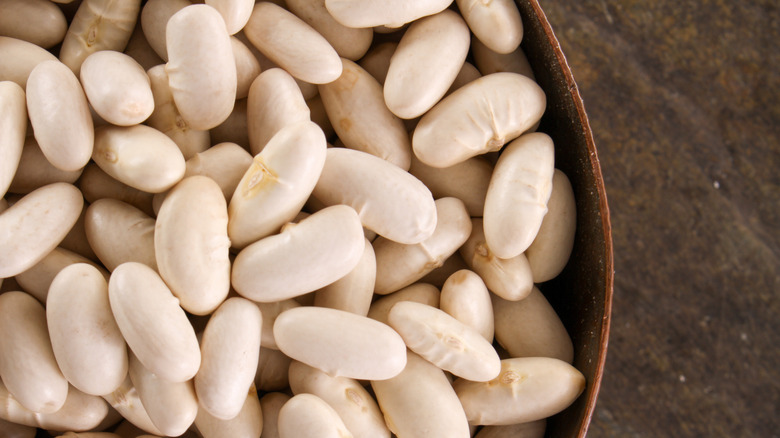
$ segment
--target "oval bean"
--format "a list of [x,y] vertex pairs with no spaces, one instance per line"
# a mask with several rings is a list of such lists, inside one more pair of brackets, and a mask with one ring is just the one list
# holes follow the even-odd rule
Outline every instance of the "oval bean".
[[283,405],[292,397],[285,393],[277,392],[273,392],[264,395],[260,401],[262,409],[263,425],[263,438],[279,438],[278,421],[279,412]]
[[440,290],[431,284],[423,283],[416,283],[391,294],[382,297],[374,301],[371,306],[367,316],[388,325],[388,315],[393,306],[397,303],[403,301],[412,301],[438,308],[440,303]]
[[256,390],[252,387],[246,395],[240,411],[234,418],[227,420],[221,420],[211,415],[203,409],[199,409],[198,414],[195,420],[195,425],[203,438],[242,437],[259,437],[262,433],[264,438],[268,429],[267,423],[264,420],[266,412],[262,407]]
[[[294,396],[283,405],[279,412],[278,421],[278,430],[280,438],[349,438],[353,436],[346,427],[336,411],[320,398],[311,394],[301,394]],[[307,421],[300,421],[303,417]]]
[[152,206],[153,194],[145,192],[129,186],[115,179],[107,174],[98,166],[94,162],[90,162],[84,169],[78,182],[78,186],[87,202],[92,203],[100,199],[108,198],[125,202],[135,207],[148,215],[153,215],[154,213]]
[[[102,398],[111,405],[113,409],[120,413],[125,420],[123,423],[129,423],[136,428],[151,434],[159,436],[163,434],[153,423],[141,401],[138,392],[132,382],[128,374],[120,387],[109,394],[103,395]],[[121,425],[117,430],[122,428]]]
[[499,72],[510,72],[523,75],[535,81],[535,76],[526,55],[520,46],[510,53],[506,54],[497,53],[487,47],[477,38],[473,36],[471,45],[472,49],[472,54],[475,63],[482,75],[488,75]]
[[108,413],[108,408],[105,402],[99,397],[86,394],[69,385],[65,402],[60,409],[52,413],[45,413],[35,412],[23,407],[15,397],[8,392],[4,383],[0,380],[0,417],[14,423],[51,430],[65,430],[84,431],[93,429],[101,423]]
[[202,152],[198,153],[187,160],[184,177],[200,175],[213,179],[219,186],[226,200],[229,201],[245,172],[252,165],[252,156],[242,147],[234,143],[224,142],[215,145]]
[[421,279],[420,282],[429,283],[437,287],[441,288],[449,277],[449,276],[462,269],[469,269],[459,252],[456,252],[446,260],[441,267],[435,269]]
[[140,23],[146,40],[156,54],[165,62],[169,60],[166,39],[166,32],[167,24],[171,17],[179,11],[192,4],[189,0],[148,0],[142,8],[140,16]]
[[390,63],[391,58],[398,46],[397,42],[388,41],[375,46],[368,51],[365,56],[358,61],[358,64],[376,79],[380,85],[384,85]]
[[474,438],[543,438],[546,428],[546,419],[543,419],[530,422],[503,426],[484,426]]
[[4,132],[0,139],[0,198],[4,196],[11,185],[20,163],[24,147],[27,124],[27,117],[26,96],[24,90],[16,83],[9,81],[1,81],[0,86],[0,132]]
[[285,390],[289,385],[289,378],[288,373],[292,359],[287,356],[279,350],[261,347],[260,352],[260,358],[258,362],[258,368],[255,377],[255,385],[258,390],[269,391],[278,391]]
[[360,59],[368,50],[373,39],[373,31],[368,28],[356,28],[344,26],[334,19],[325,6],[325,0],[287,0],[286,4],[288,9],[321,34],[332,46],[339,56],[354,61]]
[[236,95],[236,99],[243,99],[247,97],[249,92],[250,87],[256,77],[260,74],[262,70],[259,62],[247,45],[237,38],[231,36],[230,40],[236,67],[237,82]]
[[61,247],[56,247],[39,262],[34,265],[24,272],[18,274],[14,277],[23,289],[42,303],[46,303],[51,283],[59,272],[66,267],[78,263],[86,263],[91,265],[98,270],[105,279],[108,280],[108,273],[105,269],[94,262],[76,253]]
[[145,264],[154,270],[158,269],[154,246],[155,224],[155,219],[134,207],[121,201],[113,199],[99,199],[90,205],[87,209],[85,220],[85,229],[90,246],[107,269],[111,271],[123,263],[131,261]]
[[273,326],[279,314],[291,308],[300,307],[299,303],[293,299],[287,299],[273,302],[255,302],[262,314],[262,324],[261,337],[262,347],[275,350],[278,350],[273,332]]
[[111,124],[122,126],[129,126],[141,123],[152,114],[154,107],[154,100],[150,84],[150,80],[143,68],[129,56],[119,52],[104,50],[90,55],[84,60],[80,73],[80,79],[85,93],[92,107],[98,115]]
[[376,276],[376,256],[371,242],[366,239],[363,253],[354,269],[340,279],[315,292],[314,306],[338,309],[364,316],[368,313],[372,301]]
[[381,26],[396,28],[422,17],[435,14],[445,9],[451,4],[453,0],[406,0],[390,3],[379,0],[325,0],[326,7],[332,16],[340,23],[349,27],[359,28]]
[[34,136],[26,136],[23,142],[22,152],[14,175],[9,188],[9,192],[21,194],[29,193],[37,189],[46,185],[58,182],[73,184],[78,180],[84,169],[82,168],[71,171],[67,171],[59,169],[50,163],[39,146]]
[[469,27],[476,37],[493,51],[504,54],[509,53],[517,49],[523,37],[523,25],[520,13],[515,3],[510,0],[493,0],[489,2],[470,0],[456,0],[457,5]]
[[431,167],[421,162],[417,157],[413,155],[409,172],[420,180],[429,188],[435,199],[446,197],[454,197],[463,201],[471,217],[482,217],[484,209],[484,203],[493,167],[484,157],[473,157],[462,162],[446,168]]
[[56,61],[56,57],[46,50],[32,43],[22,40],[5,36],[0,36],[0,59],[4,59],[0,66],[0,81],[11,81],[16,83],[26,90],[28,78],[32,70],[39,64],[50,59]]
[[213,7],[219,12],[223,19],[229,34],[232,35],[240,31],[247,23],[251,15],[254,5],[254,0],[205,0],[206,4]]
[[54,3],[44,0],[1,0],[0,6],[4,13],[0,16],[0,34],[30,42],[43,48],[49,48],[61,42],[65,36],[68,26],[65,16],[61,10]]
[[491,296],[483,280],[475,272],[465,269],[454,273],[447,279],[442,287],[439,307],[445,312],[464,324],[473,328],[485,338],[488,342],[492,343],[494,335],[494,313],[491,301]]
[[140,20],[136,24],[136,25],[124,52],[126,54],[135,60],[138,64],[142,66],[145,71],[157,65],[164,64],[165,62],[162,58],[161,59],[149,44],[143,32],[143,29]]
[[[246,150],[250,150],[250,144],[248,132],[247,107],[248,99],[244,98],[236,101],[234,108],[230,115],[223,123],[209,131],[211,139],[211,143],[217,144],[227,142],[236,143]],[[252,157],[250,153],[249,157]]]

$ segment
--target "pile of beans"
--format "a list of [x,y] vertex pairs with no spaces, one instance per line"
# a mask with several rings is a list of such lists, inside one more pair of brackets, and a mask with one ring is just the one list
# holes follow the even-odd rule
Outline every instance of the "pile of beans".
[[586,379],[572,365],[573,345],[561,322],[536,285],[563,271],[575,240],[575,201],[569,179],[554,167],[554,142],[536,129],[547,103],[519,46],[524,30],[514,1],[424,0],[209,0],[197,5],[185,0],[53,0],[0,0],[0,428],[13,437],[33,436],[40,427],[59,437],[201,436],[208,437],[542,437],[547,417],[563,410],[582,393]]

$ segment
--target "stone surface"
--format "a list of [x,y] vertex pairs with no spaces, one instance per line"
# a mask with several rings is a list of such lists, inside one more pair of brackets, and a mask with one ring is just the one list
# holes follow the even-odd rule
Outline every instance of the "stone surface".
[[616,275],[610,340],[606,371],[588,437],[715,436],[778,436],[780,396],[780,228],[780,30],[780,4],[774,1],[727,2],[707,0],[693,2],[609,0],[594,2],[542,0],[542,4],[572,68],[588,112],[604,174],[612,219]]

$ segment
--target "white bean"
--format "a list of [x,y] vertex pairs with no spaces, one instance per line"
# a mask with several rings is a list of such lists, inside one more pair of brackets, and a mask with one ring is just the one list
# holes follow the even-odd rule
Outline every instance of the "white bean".
[[390,3],[380,0],[325,0],[325,4],[328,10],[338,22],[349,27],[359,28],[381,26],[396,28],[422,17],[435,14],[445,9],[451,4],[453,0],[403,0]]
[[300,307],[299,303],[293,299],[286,299],[284,300],[266,303],[262,302],[256,303],[262,314],[262,324],[261,337],[262,347],[275,350],[278,350],[273,332],[273,326],[279,314],[289,309],[296,307]]
[[5,36],[0,36],[0,59],[4,59],[0,66],[0,81],[11,81],[16,83],[26,90],[27,80],[32,70],[39,64],[48,60],[57,60],[56,57],[46,50],[32,43],[22,40]]
[[62,41],[68,28],[68,24],[64,14],[54,3],[44,0],[1,0],[0,6],[4,13],[0,17],[0,34],[24,40],[45,48],[54,46]]
[[164,62],[168,62],[168,54],[166,42],[166,31],[167,23],[174,14],[192,4],[189,0],[148,0],[143,7],[140,16],[141,27],[146,40],[153,50]]
[[325,0],[286,0],[287,8],[325,37],[341,57],[355,61],[361,58],[368,50],[373,39],[373,31],[368,28],[355,28],[344,26],[334,19],[325,7]]
[[14,277],[22,288],[27,292],[32,295],[42,303],[46,303],[50,285],[55,277],[63,268],[76,263],[87,263],[98,269],[102,276],[107,280],[108,278],[108,273],[103,267],[88,259],[76,253],[61,247],[56,247],[40,261],[27,270],[18,274]]
[[236,99],[243,99],[247,97],[252,83],[262,70],[259,62],[252,52],[250,48],[239,39],[231,36],[230,40],[236,67],[237,82]]
[[474,438],[543,438],[546,427],[546,419],[542,419],[535,421],[510,425],[500,426],[484,426]]
[[413,155],[409,172],[420,180],[429,188],[435,199],[446,197],[454,197],[463,201],[471,217],[479,217],[483,215],[485,198],[493,168],[489,161],[482,157],[473,157],[462,162],[446,168],[431,167],[421,162],[417,157]]
[[485,44],[492,50],[503,54],[510,53],[518,47],[523,37],[523,23],[517,6],[512,0],[493,0],[489,2],[474,0],[456,0],[458,7],[472,32]]
[[258,368],[255,377],[255,385],[259,390],[268,391],[276,391],[285,390],[289,385],[289,378],[288,373],[292,359],[287,356],[279,350],[261,347],[260,352],[260,359],[258,362]]
[[232,35],[240,31],[247,23],[251,15],[254,5],[254,0],[205,0],[206,4],[215,8],[222,16],[229,34]]
[[263,438],[279,438],[278,425],[278,420],[279,412],[284,404],[291,398],[291,396],[280,392],[270,392],[272,393],[265,394],[260,401],[262,407],[263,419]]
[[250,388],[245,397],[244,402],[238,415],[231,419],[227,420],[221,420],[212,416],[203,409],[199,409],[195,422],[198,432],[205,438],[241,437],[258,438],[262,433],[265,438],[268,427],[266,422],[264,422],[265,412],[262,408],[256,390]]
[[367,315],[370,318],[386,324],[388,323],[388,315],[393,306],[398,302],[405,301],[412,301],[438,308],[440,303],[440,290],[431,284],[423,283],[416,283],[398,291],[375,300],[372,304]]
[[198,153],[186,161],[185,178],[190,176],[201,175],[211,178],[219,185],[225,199],[229,201],[245,172],[252,165],[252,157],[244,148],[234,143],[227,142],[216,144],[202,152]]
[[[278,430],[280,438],[352,438],[352,435],[336,412],[325,402],[317,396],[310,394],[301,394],[293,397],[284,404],[279,412],[278,421]],[[307,421],[300,421],[303,417]]]
[[366,239],[364,251],[356,267],[347,275],[317,291],[315,296],[314,305],[320,307],[333,308],[347,311],[364,316],[368,313],[373,296],[377,269],[375,253],[371,242]]
[[120,413],[123,418],[134,426],[148,433],[159,436],[163,434],[153,423],[141,401],[137,390],[128,375],[120,386],[116,390],[109,394],[103,395],[102,398],[110,404],[114,410]]
[[9,192],[21,194],[29,193],[34,190],[49,184],[60,182],[72,184],[78,180],[84,169],[82,168],[70,171],[59,169],[50,163],[39,146],[34,136],[30,135],[25,138],[20,159],[9,188]]
[[84,197],[88,202],[93,203],[98,200],[106,198],[119,200],[127,203],[139,209],[148,215],[153,215],[154,213],[152,206],[153,194],[144,192],[120,182],[107,174],[98,166],[94,162],[90,162],[84,169],[82,175],[78,181],[78,187],[82,190]]
[[483,280],[475,272],[465,269],[454,273],[447,279],[442,287],[439,307],[445,312],[464,324],[473,328],[483,336],[488,342],[492,343],[494,335],[494,313],[491,301],[491,296]]
[[4,132],[0,139],[0,197],[4,196],[11,184],[20,162],[24,145],[27,125],[27,112],[25,91],[17,84],[10,81],[1,81],[0,86],[0,132]]
[[6,435],[6,438],[34,438],[36,434],[37,430],[35,427],[20,424],[0,419],[0,430],[3,430]]
[[506,54],[497,53],[490,49],[477,38],[473,36],[471,45],[472,49],[472,54],[475,63],[482,75],[488,75],[499,72],[510,72],[520,74],[526,76],[535,81],[535,76],[532,68],[521,46],[510,53]]
[[358,61],[358,64],[376,79],[380,85],[384,85],[390,63],[391,58],[397,48],[398,42],[385,42],[375,46],[368,51],[365,56]]
[[85,222],[85,227],[88,241],[99,259],[108,270],[112,271],[120,264],[131,261],[142,263],[153,269],[157,270],[154,242],[155,226],[155,220],[147,214],[128,204],[114,199],[99,199],[87,207]]

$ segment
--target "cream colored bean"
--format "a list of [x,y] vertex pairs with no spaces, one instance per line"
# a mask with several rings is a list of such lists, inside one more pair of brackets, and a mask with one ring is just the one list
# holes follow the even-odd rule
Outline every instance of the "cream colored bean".
[[84,431],[92,429],[100,424],[107,414],[108,408],[105,402],[99,397],[84,394],[70,385],[67,391],[67,397],[61,409],[52,413],[41,413],[32,411],[22,406],[16,398],[8,392],[4,383],[0,381],[0,418],[18,424],[52,430],[67,430]]
[[272,3],[266,2],[260,2],[255,5],[251,16],[244,30],[246,35],[255,47],[272,61],[289,72],[293,76],[304,81],[315,84],[329,83],[338,78],[341,73],[341,65],[338,54],[326,39],[314,29],[292,13]]
[[180,150],[172,140],[160,131],[144,125],[137,125],[128,127],[104,126],[95,131],[95,147],[93,153],[93,159],[100,168],[108,174],[123,183],[140,190],[152,193],[158,193],[169,189],[183,178],[185,170],[185,160]]
[[435,199],[446,197],[454,197],[463,201],[470,216],[479,217],[483,216],[485,198],[493,170],[493,166],[484,157],[473,157],[462,162],[446,168],[440,168],[428,166],[413,156],[409,172],[420,180],[429,188]]
[[102,263],[111,272],[120,264],[131,261],[142,263],[153,269],[158,270],[154,244],[155,226],[155,219],[134,207],[121,201],[110,199],[101,199],[96,201],[88,207],[85,220],[85,227],[88,241]]
[[99,260],[98,258],[90,246],[86,236],[85,223],[86,209],[87,205],[86,202],[79,217],[74,225],[60,244],[62,248],[72,251],[95,262]]
[[393,306],[388,315],[388,322],[401,336],[410,349],[435,365],[457,376],[473,381],[488,381],[497,376],[500,370],[500,358],[490,343],[475,329],[466,325],[439,309],[416,302],[402,301]]
[[310,111],[304,100],[299,88],[290,74],[279,68],[272,68],[262,72],[255,80],[249,90],[247,105],[248,130],[250,150],[253,155],[260,153],[275,134],[287,126],[310,121]]
[[149,0],[143,7],[140,16],[140,22],[145,38],[154,51],[164,62],[168,62],[168,54],[166,40],[166,31],[167,23],[174,14],[192,4],[189,0]]
[[347,274],[357,265],[363,252],[365,240],[358,215],[351,207],[339,205],[327,208],[316,213],[297,224],[289,224],[280,234],[268,237],[254,243],[242,250],[235,259],[232,274],[232,284],[238,293],[247,298],[260,302],[272,302],[290,298],[314,291],[335,281]]
[[185,159],[189,159],[197,153],[207,150],[211,144],[209,135],[209,131],[193,129],[191,125],[182,117],[174,101],[167,74],[164,65],[158,65],[146,71],[149,77],[154,98],[154,110],[148,119],[148,125],[162,132],[173,140],[181,151]]
[[67,30],[68,24],[62,11],[52,2],[44,0],[1,0],[0,6],[4,13],[0,17],[0,34],[27,41],[44,48],[49,48],[61,42]]
[[289,379],[288,372],[292,359],[287,356],[278,350],[261,347],[260,352],[260,358],[258,362],[258,368],[255,377],[255,385],[259,390],[268,391],[276,391],[285,390],[289,385]]
[[546,97],[543,91],[535,82],[524,76],[511,73],[496,73],[478,79],[466,85],[444,99],[422,117],[414,132],[412,141],[414,152],[421,161],[433,167],[448,167],[480,154],[499,150],[505,143],[517,137],[533,125],[541,118],[546,106]]
[[0,278],[7,278],[25,271],[40,261],[60,243],[77,220],[82,209],[83,199],[78,189],[67,183],[54,183],[38,189],[23,197],[0,215]]
[[129,368],[128,373],[138,393],[140,399],[153,424],[166,436],[178,436],[184,433],[194,422],[198,411],[198,402],[192,381],[172,382],[158,376],[146,368],[132,353],[129,358]]
[[535,80],[535,76],[526,55],[520,46],[510,53],[506,54],[497,53],[490,49],[475,37],[474,37],[471,44],[473,57],[476,65],[482,75],[488,75],[499,72],[510,72],[523,75]]
[[40,261],[27,270],[16,275],[15,278],[21,287],[27,292],[32,295],[42,303],[46,303],[49,288],[54,278],[61,270],[70,265],[78,263],[87,263],[98,269],[101,274],[106,280],[109,273],[90,260],[76,253],[60,247],[55,248]]
[[242,248],[262,238],[276,233],[299,212],[310,195],[322,171],[326,158],[326,141],[321,129],[311,121],[283,127],[269,142],[260,154],[255,156],[251,165],[245,172],[230,201],[228,208],[229,218],[228,231],[233,247]]
[[435,105],[445,94],[456,78],[467,56],[470,42],[470,34],[467,26],[459,14],[450,10],[445,10],[437,14],[423,18],[411,24],[405,33],[392,57],[384,86],[384,99],[389,109],[396,115],[405,119],[411,119],[422,115]]
[[140,399],[138,392],[128,375],[120,387],[111,393],[102,396],[125,420],[137,428],[151,434],[159,436],[163,434],[153,423]]
[[494,335],[494,316],[490,293],[482,279],[475,272],[463,269],[456,272],[447,279],[442,288],[440,309],[464,324],[473,328],[485,338],[488,342],[492,343]]
[[543,438],[546,427],[546,419],[543,419],[535,421],[503,426],[484,426],[474,438]]
[[327,138],[331,138],[335,135],[335,131],[327,115],[321,96],[319,94],[305,101],[310,111],[310,119],[321,127],[326,137]]
[[363,1],[359,0],[326,0],[325,3],[328,10],[338,22],[346,26],[357,28],[381,26],[396,28],[422,17],[435,14],[445,9],[451,4],[453,0],[406,0],[389,3],[378,0]]
[[448,95],[460,88],[482,76],[478,69],[472,64],[468,62],[464,62],[458,74],[446,94]]
[[122,126],[128,126],[141,123],[150,116],[154,108],[154,101],[149,78],[141,66],[129,56],[119,52],[106,50],[91,54],[84,60],[80,73],[80,80],[89,102],[100,117],[112,124]]
[[567,363],[554,358],[531,357],[506,359],[501,362],[501,374],[489,382],[471,382],[461,378],[454,382],[453,386],[462,404],[470,423],[482,425],[505,425],[535,421],[558,413],[570,405],[582,392],[585,386],[585,379],[581,372]]
[[530,293],[533,287],[533,280],[530,266],[524,254],[508,259],[501,259],[496,256],[487,245],[483,229],[483,219],[472,219],[472,234],[459,251],[469,268],[480,275],[490,291],[507,300],[516,301],[523,299]]
[[547,212],[547,205],[552,189],[554,166],[554,146],[551,138],[545,133],[529,133],[518,138],[504,148],[492,175],[485,201],[484,218],[484,231],[487,245],[497,257],[505,259],[511,258],[523,253],[533,241]]
[[258,438],[262,433],[264,438],[266,435],[266,427],[264,423],[264,417],[265,413],[258,398],[258,393],[251,387],[246,396],[242,407],[238,415],[229,420],[221,420],[212,416],[207,412],[201,408],[195,420],[195,425],[199,433],[205,438],[242,437]]
[[239,39],[231,36],[230,40],[234,58],[236,65],[237,82],[236,99],[242,99],[247,97],[249,92],[250,87],[254,80],[262,71],[261,67],[257,59],[249,48]]
[[456,198],[439,198],[435,202],[436,208],[437,224],[433,234],[427,239],[417,244],[407,245],[395,242],[382,237],[377,238],[373,243],[376,254],[376,280],[374,292],[383,295],[396,291],[415,282],[434,269],[438,267],[466,241],[471,233],[472,224],[463,202]]
[[56,438],[121,438],[121,436],[114,433],[108,432],[87,432],[81,433],[71,432],[66,432],[64,435],[60,435]]
[[92,153],[94,137],[93,125],[86,97],[76,76],[63,64],[57,61],[44,61],[34,68],[29,77],[26,97],[29,117],[37,141],[47,159],[57,168],[67,171],[73,171],[85,167]]
[[366,239],[364,251],[356,267],[347,275],[317,291],[315,297],[314,306],[339,309],[363,316],[367,315],[372,301],[376,276],[376,256],[371,242]]
[[25,91],[17,84],[10,81],[1,81],[0,86],[0,132],[4,132],[0,139],[0,198],[4,196],[12,182],[19,166],[24,147],[27,124],[27,112]]
[[290,357],[334,376],[342,376],[356,379],[379,380],[391,378],[401,372],[406,363],[406,347],[398,334],[388,326],[371,319],[340,310],[314,307],[299,307],[285,311],[279,315],[274,325],[274,334],[280,350]]
[[440,303],[440,290],[431,284],[423,283],[416,283],[398,291],[380,298],[374,301],[370,308],[367,316],[388,325],[388,315],[393,306],[397,303],[403,301],[412,301],[428,305],[437,308]]
[[103,50],[113,50],[121,52],[125,49],[135,26],[140,8],[141,0],[132,0],[117,2],[110,0],[84,0],[79,7],[67,31],[60,50],[60,60],[78,75],[82,62],[91,54]]
[[0,418],[0,430],[5,432],[4,438],[34,438],[36,434],[37,430],[35,427],[19,424],[4,420]]
[[335,131],[346,147],[369,153],[385,160],[405,170],[409,169],[411,154],[411,148],[408,135],[402,121],[391,112],[385,104],[381,86],[370,74],[352,61],[342,59],[343,72],[337,80],[319,87],[325,109]]
[[280,301],[264,303],[260,302],[256,303],[262,314],[262,325],[261,338],[262,346],[269,349],[278,350],[273,333],[273,326],[279,314],[289,309],[301,306],[294,299],[286,299]]
[[57,365],[46,324],[46,312],[42,305],[33,297],[23,292],[6,292],[0,296],[0,331],[3,335],[0,339],[0,375],[9,392],[27,409],[38,413],[51,414],[62,408],[68,393],[68,383]]
[[18,39],[4,36],[0,36],[0,57],[3,61],[0,65],[0,81],[11,81],[16,83],[26,90],[27,80],[32,70],[39,64],[48,60],[57,60],[56,57],[46,50],[32,43]]
[[[237,84],[236,66],[230,39],[220,14],[213,8],[207,5],[198,4],[186,7],[172,16],[166,28],[166,38],[169,60],[165,67],[175,103],[183,119],[194,129],[207,130],[219,125],[230,115],[236,98]],[[193,32],[193,27],[199,31]]]
[[326,205],[346,204],[351,206],[357,210],[365,227],[388,239],[405,244],[415,244],[428,239],[434,232],[437,220],[435,203],[430,192],[421,182],[411,175],[386,161],[364,152],[341,148],[332,148],[327,151],[327,156],[323,172],[312,193],[315,198]]
[[46,302],[46,318],[53,351],[60,369],[69,382],[80,391],[93,395],[102,395],[115,391],[122,383],[128,370],[128,362],[125,342],[114,320],[108,297],[108,285],[106,279],[98,269],[86,263],[78,263],[63,268],[52,281]]
[[278,425],[278,416],[282,406],[292,397],[284,393],[276,392],[265,394],[260,401],[262,407],[263,419],[263,438],[279,438]]
[[[335,410],[319,397],[311,394],[300,394],[293,397],[281,408],[278,418],[278,430],[280,438],[349,438],[353,436]],[[307,421],[300,421],[303,417]]]
[[165,199],[158,214],[154,234],[155,253],[160,274],[185,310],[196,315],[210,314],[226,299],[230,286],[230,263],[229,256],[230,242],[227,236],[227,204],[217,183],[205,176],[193,176],[183,180],[174,187]]
[[62,182],[72,184],[78,180],[84,169],[79,169],[71,171],[65,171],[57,168],[50,163],[39,146],[33,135],[24,138],[21,156],[18,162],[18,166],[8,189],[9,192],[24,194],[30,192],[46,185],[58,182]]
[[217,144],[206,150],[197,154],[186,161],[185,177],[200,175],[213,179],[219,186],[226,200],[230,199],[239,183],[245,172],[252,165],[252,157],[245,149],[234,143],[227,142]]
[[78,182],[78,186],[82,191],[87,202],[93,203],[99,199],[109,198],[119,200],[127,203],[139,209],[148,215],[153,215],[152,202],[152,194],[138,190],[120,182],[108,175],[93,162],[90,162],[85,168]]
[[446,260],[442,266],[435,269],[421,279],[420,282],[429,283],[439,288],[441,288],[449,277],[449,276],[462,269],[469,269],[459,252],[456,252]]
[[245,402],[247,392],[253,383],[258,364],[258,357],[261,342],[262,314],[255,304],[242,298],[233,297],[223,303],[210,318],[202,337],[201,346],[202,364],[194,380],[195,388],[200,406],[211,415],[222,420],[230,420],[239,414]]
[[396,42],[387,42],[377,45],[367,52],[365,56],[358,61],[358,64],[370,74],[382,85],[384,84],[390,64],[390,60],[398,45]]
[[414,353],[409,352],[407,364],[402,372],[391,379],[371,382],[378,403],[384,414],[386,423],[391,431],[399,437],[408,437],[424,436],[430,438],[470,438],[469,426],[462,407],[448,379],[442,370]]
[[496,296],[492,297],[495,322],[496,339],[502,347],[506,349],[511,357],[549,357],[556,358],[568,363],[572,363],[574,354],[572,341],[558,315],[538,288],[534,287],[532,292],[523,300],[512,302]]
[[576,229],[576,204],[573,190],[568,178],[562,171],[556,169],[553,176],[552,191],[547,205],[548,211],[533,242],[525,252],[532,270],[534,283],[541,283],[552,279],[562,272],[568,261],[573,248]]
[[327,10],[325,4],[325,0],[286,0],[287,8],[320,33],[333,47],[341,57],[356,61],[362,57],[368,50],[373,39],[373,31],[368,28],[355,28],[344,26],[335,20]]
[[496,0],[488,2],[473,0],[456,0],[458,7],[472,32],[486,45],[493,51],[504,54],[510,53],[517,49],[523,37],[523,25],[517,5],[512,0]]
[[142,66],[145,71],[157,65],[164,64],[165,62],[162,58],[161,59],[149,44],[143,32],[143,30],[140,19],[136,24],[136,25],[124,52],[126,54],[135,60],[138,64]]
[[224,21],[229,34],[232,35],[240,31],[247,23],[251,15],[254,5],[254,0],[205,0],[206,4],[215,8],[221,15]]
[[294,394],[312,394],[320,398],[333,408],[349,431],[356,437],[364,437],[389,438],[390,434],[377,403],[364,387],[354,379],[343,377],[332,377],[320,370],[294,360],[290,367],[290,388]]
[[193,378],[200,365],[201,359],[199,345],[192,326],[175,298],[157,273],[147,266],[136,262],[128,262],[115,269],[109,281],[109,295],[112,311],[119,327],[129,347],[145,367],[161,378],[173,382],[181,382]]
[[230,115],[223,123],[209,131],[211,139],[211,143],[217,144],[227,142],[236,143],[249,152],[250,146],[248,131],[247,108],[248,99],[241,99],[236,101],[234,108]]

